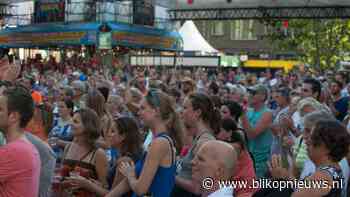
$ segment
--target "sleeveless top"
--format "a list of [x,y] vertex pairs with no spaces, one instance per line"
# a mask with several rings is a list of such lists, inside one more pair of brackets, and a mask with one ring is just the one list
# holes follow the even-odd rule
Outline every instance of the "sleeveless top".
[[[322,197],[338,197],[342,196],[342,189],[345,188],[346,184],[345,179],[342,172],[341,168],[338,169],[334,167],[330,166],[321,166],[316,169],[316,170],[325,172],[332,177],[332,179],[333,183],[328,183],[331,188],[330,192],[327,194]],[[308,176],[301,180],[305,180]]]
[[[71,144],[69,144],[66,152],[64,153],[63,158],[62,164],[61,175],[63,177],[68,177],[70,176],[70,172],[78,172],[80,176],[84,177],[88,179],[92,179],[96,180],[98,179],[97,174],[96,167],[94,163],[95,157],[97,150],[96,148],[93,148],[84,155],[78,160],[69,159],[65,159],[67,153],[70,149],[71,148]],[[73,196],[76,197],[94,197],[97,195],[84,189],[78,189],[73,192]],[[90,159],[87,161],[83,161],[89,158],[90,155]]]
[[330,186],[332,187],[332,188],[328,194],[322,197],[340,197],[342,193],[342,188],[345,188],[345,183],[343,174],[341,169],[338,169],[331,166],[322,166],[317,169],[319,170],[328,173],[332,178],[334,184]]
[[[160,197],[170,197],[172,191],[175,184],[176,164],[175,159],[173,153],[172,154],[171,158],[172,162],[172,163],[170,167],[166,167],[158,166],[157,170],[150,186],[148,192],[145,196]],[[141,159],[140,161],[135,164],[135,168],[137,177],[139,177],[142,171],[147,153],[146,151],[145,153]],[[163,133],[159,134],[154,138],[164,138],[168,141],[172,151],[173,149],[174,151],[174,145],[172,140],[167,134]],[[133,197],[137,196],[134,192]]]
[[197,146],[200,139],[205,137],[206,138],[209,140],[215,140],[215,138],[209,131],[205,131],[207,132],[204,132],[193,140],[192,145],[185,156],[181,159],[178,165],[178,176],[187,180],[192,180],[192,165],[191,163],[194,157],[195,156],[193,151]]
[[[117,167],[117,159],[116,159],[112,166],[109,168],[107,178],[108,186],[108,190],[112,190],[113,183],[116,175]],[[143,157],[143,151],[138,152],[140,153],[133,153],[135,154],[127,153],[126,154],[122,156],[125,156],[130,157],[133,162],[136,163]],[[130,192],[123,194],[122,197],[127,197],[132,196],[132,192]]]
[[[266,163],[269,159],[272,142],[273,137],[271,132],[270,129],[266,129],[253,139],[249,139],[248,142],[248,148],[252,155],[254,161],[257,178],[262,178],[266,176],[267,171],[267,167]],[[254,111],[253,109],[249,109],[247,113],[248,120],[251,127],[255,128],[257,123],[260,121],[264,113],[269,111],[269,109],[265,106],[259,111]]]

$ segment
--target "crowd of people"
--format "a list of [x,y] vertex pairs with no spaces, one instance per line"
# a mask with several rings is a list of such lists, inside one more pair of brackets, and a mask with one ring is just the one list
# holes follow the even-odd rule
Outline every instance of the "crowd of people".
[[[341,71],[318,73],[299,68],[287,73],[280,71],[273,73],[268,69],[258,74],[234,70],[196,70],[141,68],[124,67],[113,73],[98,68],[70,67],[62,69],[54,66],[47,69],[38,68],[29,63],[22,66],[9,63],[5,57],[0,63],[0,197],[47,197],[138,196],[171,197],[204,196],[216,197],[235,196],[239,197],[262,196],[310,196],[345,197],[350,196],[348,188],[350,152],[350,91],[349,74]],[[339,187],[307,187],[273,188],[253,187],[253,181],[261,179],[280,181],[291,180],[339,182]],[[218,181],[245,181],[249,185],[245,187],[220,187]],[[214,181],[210,188],[203,186],[203,182],[209,178]]]

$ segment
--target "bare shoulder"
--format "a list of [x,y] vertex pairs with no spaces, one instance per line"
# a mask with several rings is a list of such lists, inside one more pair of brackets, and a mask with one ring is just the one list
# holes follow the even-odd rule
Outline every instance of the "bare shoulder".
[[97,162],[101,161],[102,160],[107,160],[107,157],[104,150],[100,148],[99,147],[96,151],[95,155],[96,161]]

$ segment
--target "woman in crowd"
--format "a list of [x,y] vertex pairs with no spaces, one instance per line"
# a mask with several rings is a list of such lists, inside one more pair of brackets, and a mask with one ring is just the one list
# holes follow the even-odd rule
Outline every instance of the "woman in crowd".
[[[106,109],[105,100],[104,96],[102,94],[99,90],[95,89],[89,91],[86,101],[86,107],[87,107],[94,110],[97,114],[99,118],[101,121],[101,125],[104,126],[105,126],[108,121],[109,118],[110,120],[110,116]],[[102,129],[104,129],[103,127]]]
[[[319,120],[305,138],[309,157],[316,166],[316,171],[304,179],[307,181],[322,181],[331,187],[307,187],[307,186],[296,188],[294,191],[289,189],[283,191],[282,195],[280,191],[271,192],[268,196],[286,196],[301,197],[305,196],[326,197],[337,197],[341,196],[344,188],[344,176],[341,170],[339,163],[347,154],[349,150],[350,140],[350,135],[342,124],[335,120]],[[274,156],[269,167],[275,178],[290,180],[295,178],[289,174],[287,170],[282,167],[280,157]]]
[[[221,129],[220,133],[216,136],[218,140],[225,141],[229,143],[234,147],[238,154],[238,162],[233,173],[233,180],[238,181],[246,181],[252,186],[253,182],[256,178],[253,161],[246,147],[246,142],[244,136],[238,130],[236,122],[231,118],[227,118],[222,120]],[[249,188],[250,187],[242,188],[235,188],[235,197],[243,197],[251,196],[255,191],[253,187]]]
[[[85,188],[81,188],[80,182],[74,179],[83,177],[97,182],[107,189],[107,178],[108,164],[106,156],[103,150],[96,148],[95,143],[99,136],[100,132],[100,125],[98,116],[93,110],[86,108],[88,109],[81,109],[74,114],[72,127],[73,131],[74,141],[66,147],[63,155],[61,175],[66,179],[63,183],[64,186],[73,190],[77,195],[94,196],[94,193],[89,191]],[[74,188],[80,188],[75,191]]]
[[151,129],[154,137],[148,149],[148,151],[141,160],[134,165],[134,162],[128,163],[124,162],[121,164],[120,171],[126,178],[115,188],[107,195],[111,197],[121,195],[131,190],[134,194],[139,196],[147,194],[156,197],[168,197],[170,195],[175,183],[175,178],[176,166],[175,164],[176,150],[180,150],[182,146],[182,125],[178,115],[175,110],[175,104],[171,97],[164,93],[158,90],[150,90],[143,100],[140,109],[139,114],[145,125]]
[[[294,145],[292,147],[294,167],[293,171],[295,175],[299,176],[302,169],[303,169],[305,161],[308,159],[307,150],[303,135],[300,135],[299,137],[295,139]],[[303,117],[308,114],[315,111],[323,111],[330,114],[332,113],[325,107],[320,103],[316,100],[310,97],[307,98],[303,99],[299,102],[297,107],[298,109],[299,114]],[[303,132],[305,130],[305,126],[309,126],[308,125],[304,125],[304,121],[301,121],[301,127]]]
[[71,100],[65,100],[63,101],[59,101],[58,104],[59,117],[54,119],[54,125],[49,135],[49,143],[52,147],[56,154],[57,158],[57,163],[61,159],[63,151],[66,145],[70,143],[73,139],[72,131],[71,129],[74,104]]
[[127,116],[131,116],[131,113],[129,113],[127,108],[122,97],[118,95],[109,95],[106,105],[106,107],[108,111],[112,116],[113,117]]
[[197,191],[192,182],[192,167],[191,162],[199,148],[202,144],[210,140],[214,140],[215,139],[214,135],[220,131],[220,114],[218,110],[214,108],[214,105],[209,97],[205,94],[199,93],[195,93],[187,97],[184,102],[184,108],[182,113],[182,117],[184,121],[187,131],[191,132],[190,136],[193,136],[194,139],[190,148],[186,155],[181,159],[178,174],[176,178],[176,187],[173,192],[172,196],[193,196]]
[[[311,133],[313,127],[314,128],[317,123],[321,120],[335,120],[335,118],[333,115],[321,110],[322,111],[317,111],[309,113],[303,117],[303,122],[304,126],[303,137],[305,143],[308,137]],[[300,179],[304,179],[304,178],[309,176],[315,172],[316,170],[315,164],[313,162],[309,157],[304,163],[303,168],[299,177],[299,174],[292,174],[296,177]],[[339,165],[341,169],[344,176],[344,183],[347,183],[349,178],[349,165],[345,157],[339,163]],[[343,192],[341,197],[347,197],[347,185],[343,186]]]
[[[105,196],[110,190],[118,185],[125,177],[120,173],[119,169],[121,166],[120,164],[123,162],[135,162],[135,163],[141,159],[143,153],[141,137],[137,124],[135,120],[129,117],[121,117],[114,120],[111,128],[107,131],[106,136],[107,140],[109,140],[112,147],[118,150],[120,155],[117,161],[109,171],[108,176],[108,188],[101,187],[101,185],[82,177],[71,178],[83,188],[95,193],[99,196]],[[129,194],[123,196],[130,196],[130,192]]]
[[234,101],[226,100],[226,102],[225,100],[221,106],[220,112],[221,110],[221,115],[222,119],[231,118],[235,120],[238,123],[240,117],[243,113],[243,109],[242,108],[238,103]]
[[106,107],[104,96],[102,94],[98,89],[92,89],[92,90],[88,92],[86,100],[86,106],[89,108],[94,110],[97,114],[101,123],[100,137],[97,143],[98,146],[106,150],[106,153],[108,156],[109,161],[115,159],[115,155],[111,155],[110,145],[106,139],[105,138],[105,134],[107,130],[111,125],[112,119],[111,115],[107,112]]

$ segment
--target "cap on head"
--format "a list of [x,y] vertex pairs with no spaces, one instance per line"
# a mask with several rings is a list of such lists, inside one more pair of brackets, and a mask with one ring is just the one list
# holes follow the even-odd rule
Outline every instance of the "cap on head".
[[44,105],[43,104],[43,99],[42,95],[38,92],[33,91],[31,95],[34,102],[36,106]]
[[265,100],[267,99],[269,92],[269,91],[265,85],[259,84],[257,85],[256,85],[247,89],[249,93],[250,92],[254,92],[256,94],[261,94],[265,95]]

